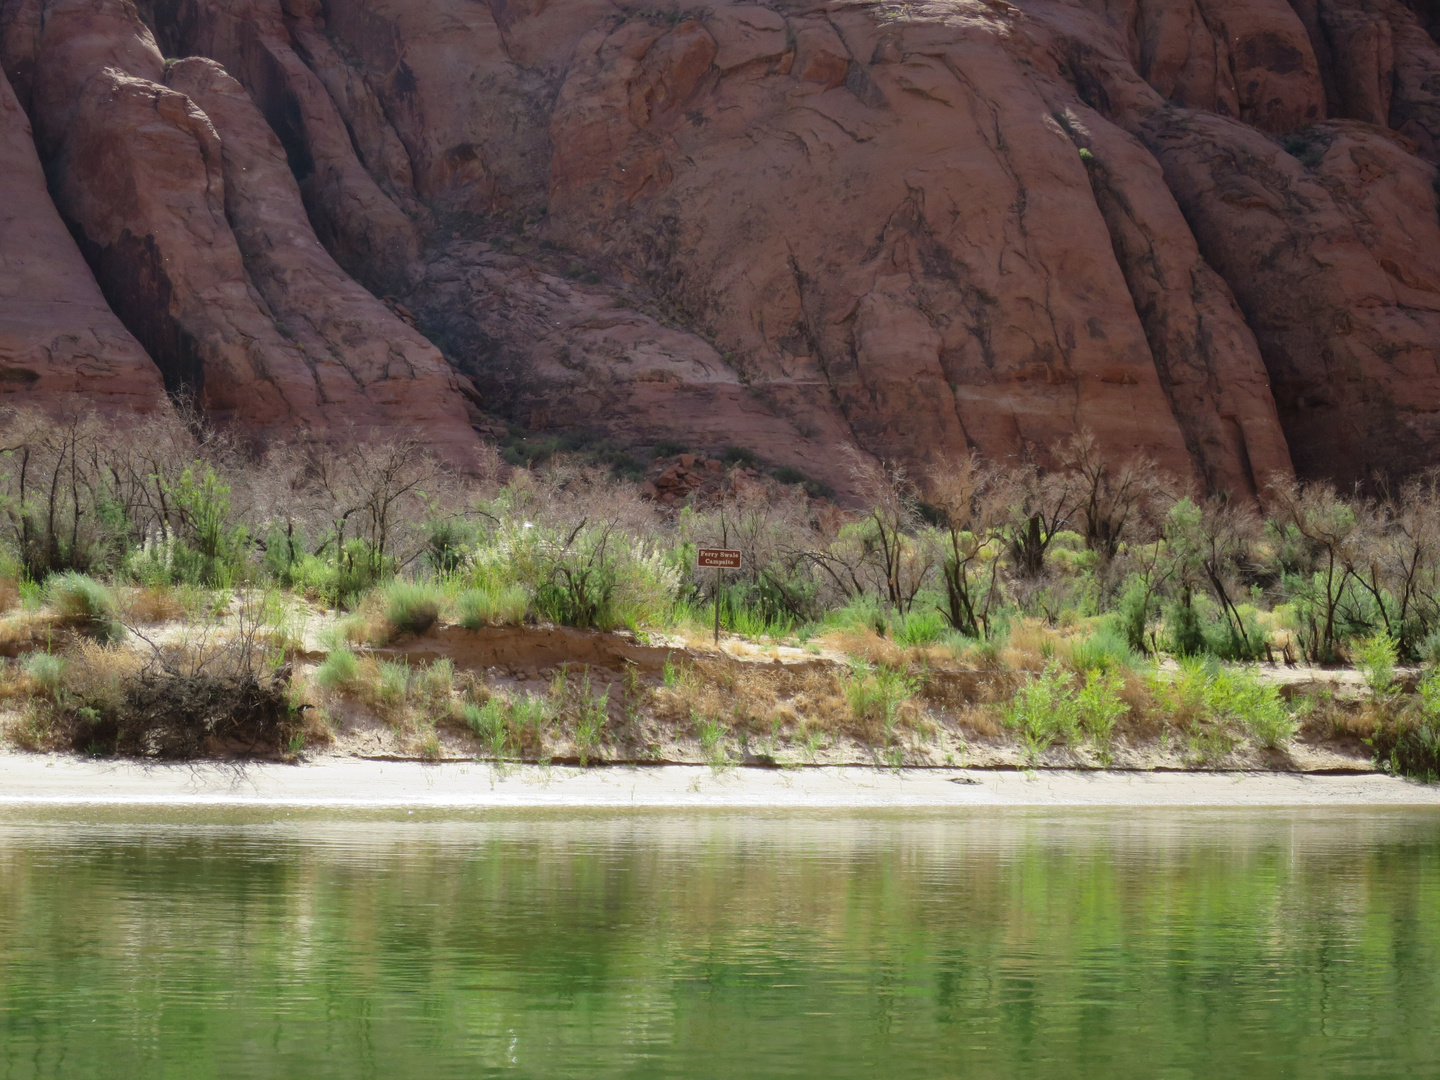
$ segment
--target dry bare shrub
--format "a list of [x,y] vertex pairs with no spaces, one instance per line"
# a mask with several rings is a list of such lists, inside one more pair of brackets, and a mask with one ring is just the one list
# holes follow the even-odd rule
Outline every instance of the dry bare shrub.
[[337,619],[334,625],[334,630],[338,640],[359,645],[370,645],[382,643],[389,627],[383,622],[383,615],[377,603],[367,598],[356,613]]
[[1298,704],[1297,714],[1301,722],[1300,730],[1311,737],[1324,740],[1335,739],[1369,739],[1385,725],[1390,708],[1386,702],[1369,697],[1358,700],[1345,700],[1338,698],[1329,690],[1313,688],[1282,688],[1281,695]]
[[1146,738],[1158,737],[1166,724],[1166,717],[1159,707],[1151,684],[1142,676],[1131,670],[1122,670],[1123,682],[1119,697],[1128,707],[1128,711],[1121,716],[1117,723],[1115,734],[1136,741]]
[[931,670],[922,678],[919,695],[936,710],[944,714],[958,715],[977,705],[990,705],[1008,700],[1028,676],[1012,671],[977,671]]
[[1176,500],[1173,492],[1153,461],[1142,456],[1130,458],[1116,466],[1097,449],[1093,433],[1087,429],[1058,444],[1053,452],[1057,464],[1066,471],[1069,486],[1074,494],[1077,517],[1088,548],[1098,554],[1103,565],[1115,558],[1127,536],[1137,522],[1163,516],[1163,509]]
[[232,753],[286,756],[294,753],[293,739],[305,726],[290,708],[283,671],[264,681],[252,676],[216,676],[203,674],[180,678],[148,669],[127,683],[124,704],[113,717],[113,730],[105,717],[88,732],[94,743],[104,747],[106,735],[113,735],[113,753],[166,760],[185,760]]
[[705,720],[719,721],[731,730],[757,736],[803,727],[835,734],[843,733],[865,738],[872,734],[869,722],[856,720],[846,699],[841,671],[836,665],[821,663],[794,665],[764,665],[700,659],[685,669],[673,685],[655,687],[650,696],[652,716],[681,730]]
[[[760,601],[761,610],[770,617],[801,622],[819,618],[827,605],[822,582],[816,579],[809,554],[817,547],[816,510],[802,490],[788,485],[764,484],[749,480],[733,470],[725,475],[720,491],[712,498],[693,501],[691,511],[676,520],[676,538],[702,547],[715,544],[742,551],[742,567],[726,577],[733,595],[737,591]],[[713,588],[713,576],[696,566],[690,570],[689,584],[699,595]]]
[[957,458],[942,458],[933,464],[928,474],[927,497],[941,524],[941,579],[946,598],[945,618],[952,628],[973,638],[989,637],[992,609],[1000,594],[1000,560],[1003,549],[997,533],[1003,507],[997,496],[996,473],[985,466],[977,452]]
[[998,738],[1003,730],[1000,718],[994,707],[981,704],[966,706],[955,715],[956,724],[963,733],[989,738]]
[[314,683],[313,670],[292,670],[287,691],[291,707],[301,718],[305,747],[323,746],[333,742],[335,733],[331,723],[332,718],[322,704],[316,705],[325,696]]
[[289,757],[299,749],[304,723],[287,696],[290,671],[265,640],[267,612],[263,597],[251,591],[235,597],[233,619],[215,618],[192,628],[184,640],[155,642],[136,626],[129,629],[150,649],[138,670],[125,667],[141,661],[115,654],[93,653],[97,681],[88,699],[77,698],[68,715],[67,736],[73,748],[148,758],[181,760],[235,754]]
[[156,625],[179,620],[191,613],[187,605],[181,602],[174,589],[166,585],[136,587],[127,591],[121,596],[121,611],[122,619],[145,625]]
[[33,685],[22,664],[15,660],[0,656],[0,702],[9,701],[23,701],[33,696]]
[[910,653],[890,639],[882,637],[871,627],[847,626],[823,636],[820,640],[845,656],[856,658],[870,664],[899,669],[907,665]]
[[123,704],[127,686],[148,666],[144,655],[127,648],[81,639],[66,656],[65,692],[67,696],[97,709],[117,709]]
[[121,423],[100,416],[87,404],[76,399],[60,419],[34,409],[0,410],[1,449],[9,451],[8,468],[0,471],[0,531],[25,568],[37,578],[54,571],[115,569],[128,548],[156,535],[183,536],[183,507],[171,496],[184,470],[202,459],[229,476],[239,463],[232,440],[211,428],[196,414],[184,414],[165,401],[146,414],[127,418]]
[[344,693],[366,707],[378,718],[397,730],[404,730],[413,726],[414,719],[409,706],[410,672],[407,664],[384,660],[373,655],[365,655],[360,658],[356,677]]
[[0,615],[20,606],[19,583],[15,578],[8,576],[0,576]]
[[17,611],[0,618],[0,656],[15,656],[29,649],[34,641],[43,634],[44,630],[53,626],[52,620],[46,615],[34,612]]
[[1040,576],[1045,567],[1046,555],[1057,534],[1067,529],[1079,510],[1079,491],[1064,472],[1042,470],[1035,461],[1027,459],[995,466],[987,486],[994,495],[996,527],[1005,544],[1015,573],[1021,578],[1034,579]]
[[54,748],[53,716],[51,711],[35,700],[22,700],[13,716],[6,721],[0,733],[7,741],[19,749],[29,752],[43,752]]
[[1026,619],[1021,621],[1011,630],[1006,645],[1000,652],[1004,664],[1010,668],[1027,671],[1041,671],[1060,650],[1061,637],[1037,619]]

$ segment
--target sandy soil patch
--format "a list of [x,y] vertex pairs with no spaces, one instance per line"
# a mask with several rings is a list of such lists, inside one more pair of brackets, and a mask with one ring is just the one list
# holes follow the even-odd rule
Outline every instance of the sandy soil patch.
[[754,808],[812,810],[1058,806],[1435,806],[1440,813],[1440,789],[1380,775],[1290,775],[1269,773],[1073,771],[1048,770],[1033,772],[938,769],[881,770],[850,767],[715,770],[701,766],[598,767],[585,770],[562,767],[515,766],[500,771],[481,763],[437,764],[331,759],[303,765],[141,765],[48,755],[0,754],[0,806],[51,805],[132,805],[504,808]]

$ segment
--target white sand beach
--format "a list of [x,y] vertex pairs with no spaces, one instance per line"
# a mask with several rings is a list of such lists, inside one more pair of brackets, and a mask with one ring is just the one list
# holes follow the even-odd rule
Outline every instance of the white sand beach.
[[52,755],[0,754],[0,806],[49,805],[104,805],[503,808],[660,808],[851,809],[1034,806],[1433,806],[1440,810],[1440,788],[1375,774],[1343,775],[1252,772],[997,771],[953,769],[881,770],[857,767],[817,767],[789,769],[732,768],[718,772],[703,766],[601,767],[584,770],[566,767],[514,766],[500,771],[485,763],[424,763],[336,758],[298,765],[141,764]]

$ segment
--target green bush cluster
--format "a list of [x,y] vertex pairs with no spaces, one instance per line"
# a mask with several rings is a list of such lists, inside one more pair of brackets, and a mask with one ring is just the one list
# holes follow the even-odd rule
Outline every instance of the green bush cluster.
[[56,612],[62,624],[70,626],[101,642],[114,642],[123,637],[125,631],[117,619],[117,606],[114,594],[110,589],[87,575],[71,570],[49,576],[45,584],[46,599]]
[[1207,753],[1228,749],[1236,736],[1244,736],[1267,748],[1278,748],[1293,738],[1298,730],[1298,719],[1275,685],[1263,681],[1253,668],[1241,665],[1222,665],[1212,657],[1182,659],[1177,677],[1170,679],[1156,678],[1152,684],[1157,698],[1170,715],[1177,717],[1195,741],[1197,748]]
[[[850,459],[844,507],[818,500],[783,469],[778,482],[755,475],[756,454],[730,447],[716,485],[678,509],[658,506],[621,473],[620,448],[595,435],[538,435],[518,430],[465,476],[446,468],[412,439],[336,446],[305,442],[256,452],[189,417],[158,412],[121,436],[94,414],[57,419],[10,409],[0,467],[0,576],[13,575],[3,592],[32,607],[44,600],[77,631],[108,641],[121,634],[113,584],[227,590],[236,586],[279,586],[338,609],[362,608],[396,635],[423,633],[443,617],[473,629],[539,620],[598,630],[708,627],[717,600],[723,629],[750,638],[806,642],[830,630],[876,635],[904,649],[961,651],[982,664],[996,664],[1010,628],[1034,620],[1069,632],[1068,673],[1051,667],[1018,697],[1008,719],[1037,749],[1083,737],[1103,745],[1115,723],[1102,701],[1120,671],[1168,654],[1183,661],[1175,707],[1191,707],[1196,735],[1212,750],[1231,737],[1280,746],[1295,728],[1290,711],[1249,676],[1215,664],[1278,660],[1358,664],[1377,697],[1395,696],[1400,664],[1440,661],[1440,479],[1420,476],[1373,498],[1276,476],[1264,486],[1262,502],[1200,495],[1143,460],[1108,460],[1084,432],[1051,448],[1043,460],[985,461],[975,455],[937,459],[920,472],[858,454]],[[744,566],[719,577],[694,565],[697,546],[738,547]],[[885,693],[879,669],[853,675],[854,694]],[[1430,723],[1417,712],[1403,736],[1422,747]],[[589,720],[570,718],[578,746],[593,743]],[[411,684],[393,672],[379,681],[403,697]],[[325,679],[350,679],[340,658]]]
[[1106,753],[1116,724],[1130,710],[1122,695],[1124,680],[1119,672],[1092,669],[1081,678],[1052,660],[1038,677],[1023,684],[1002,709],[1003,723],[1019,735],[1029,760],[1036,761],[1053,744],[1075,745],[1088,739],[1102,754]]
[[[16,433],[0,463],[0,548],[28,582],[67,572],[158,586],[274,583],[340,609],[397,579],[426,582],[440,593],[422,602],[404,585],[385,601],[400,633],[448,611],[472,628],[540,619],[599,630],[710,621],[716,578],[694,567],[695,546],[720,544],[741,549],[745,565],[720,582],[722,628],[749,637],[807,637],[842,626],[864,627],[907,648],[986,642],[1020,616],[1065,626],[1098,619],[1105,631],[1090,638],[1101,668],[1133,655],[1210,656],[1236,662],[1288,656],[1326,662],[1349,659],[1380,634],[1393,643],[1400,663],[1440,650],[1440,498],[1433,480],[1413,480],[1387,499],[1344,498],[1325,485],[1276,481],[1265,493],[1271,515],[1220,497],[1200,501],[1146,463],[1106,461],[1083,434],[1053,448],[1048,471],[1028,462],[989,463],[973,457],[938,461],[922,474],[856,456],[848,512],[818,506],[800,487],[725,478],[721,495],[669,513],[644,500],[636,488],[577,453],[604,443],[593,435],[566,436],[502,482],[498,458],[470,479],[448,472],[415,442],[275,448],[261,459],[190,418],[158,415],[126,439],[92,415],[64,421],[12,411],[6,425]],[[753,453],[733,447],[724,456],[733,467],[754,465]]]
[[1432,670],[1422,678],[1413,697],[1401,707],[1389,710],[1383,715],[1371,740],[1378,760],[1388,771],[1432,783],[1440,782],[1440,671]]

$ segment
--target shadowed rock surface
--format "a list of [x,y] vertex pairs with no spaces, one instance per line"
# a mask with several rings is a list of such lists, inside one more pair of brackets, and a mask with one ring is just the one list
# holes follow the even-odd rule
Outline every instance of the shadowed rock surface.
[[36,404],[62,406],[72,394],[84,393],[108,413],[150,410],[163,394],[160,375],[142,348],[111,311],[47,194],[44,175],[34,149],[30,125],[6,78],[0,73],[0,178],[0,405]]
[[1440,230],[1434,167],[1440,156],[1440,63],[1432,4],[1386,0],[810,0],[694,5],[634,0],[76,0],[0,0],[0,58],[31,118],[52,191],[114,309],[175,388],[201,384],[207,408],[255,427],[332,426],[340,413],[367,425],[440,425],[432,441],[459,456],[480,428],[504,419],[537,430],[590,429],[639,447],[667,437],[703,447],[744,446],[844,489],[843,444],[912,463],[972,446],[993,457],[1038,450],[1082,426],[1114,458],[1140,452],[1213,488],[1253,493],[1275,472],[1351,481],[1440,461]]

